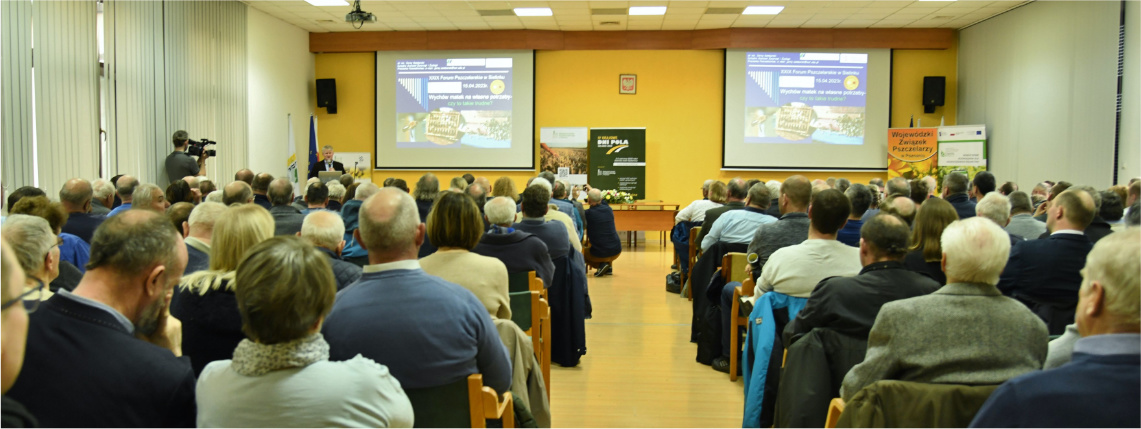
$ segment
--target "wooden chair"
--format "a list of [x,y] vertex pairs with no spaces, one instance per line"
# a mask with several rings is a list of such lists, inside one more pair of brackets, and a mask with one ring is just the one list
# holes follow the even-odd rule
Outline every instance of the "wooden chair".
[[[699,254],[700,243],[696,243],[696,238],[700,231],[701,227],[692,227],[689,232],[688,243],[689,243],[688,256],[688,268],[687,272],[682,274],[681,283],[684,287],[689,278],[688,270],[692,270]],[[688,299],[692,302],[692,292],[691,288],[685,288]]]
[[740,350],[741,346],[739,328],[748,326],[747,316],[740,316],[740,298],[744,296],[752,296],[754,291],[754,283],[751,277],[744,273],[744,266],[748,263],[744,253],[733,252],[725,255],[722,265],[721,272],[726,282],[733,281],[738,281],[743,284],[735,288],[731,305],[730,332],[730,357],[729,377],[730,381],[736,381],[738,377],[737,373],[739,365]]
[[500,396],[492,388],[483,386],[482,374],[472,374],[465,379],[442,386],[418,389],[404,389],[413,407],[416,427],[457,427],[486,428],[488,419],[498,419],[502,421],[502,428],[515,428],[513,398],[509,391]]
[[540,364],[542,370],[549,400],[550,388],[551,344],[551,310],[547,301],[541,297],[537,291],[524,291],[509,293],[510,304],[512,311],[512,321],[522,329],[532,340],[536,357]]
[[842,398],[833,398],[829,404],[827,416],[824,428],[836,428],[838,420],[843,412],[845,404]]

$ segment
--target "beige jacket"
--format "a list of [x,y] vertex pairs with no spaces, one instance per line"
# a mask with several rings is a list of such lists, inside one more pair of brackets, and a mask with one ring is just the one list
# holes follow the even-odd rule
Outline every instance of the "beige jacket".
[[512,363],[513,372],[511,392],[520,398],[524,398],[523,404],[527,407],[540,428],[551,428],[550,408],[543,376],[540,365],[535,356],[532,339],[525,334],[515,323],[507,319],[496,319],[494,321],[502,342],[508,350]]
[[498,259],[481,255],[465,250],[441,250],[419,260],[420,266],[425,272],[461,286],[470,291],[482,302],[492,318],[511,319],[510,301],[508,295],[508,276],[506,266]]

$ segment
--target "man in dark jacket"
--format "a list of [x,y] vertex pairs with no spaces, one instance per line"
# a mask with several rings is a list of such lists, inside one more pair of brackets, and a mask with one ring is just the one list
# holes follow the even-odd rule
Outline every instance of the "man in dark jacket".
[[968,180],[967,176],[961,173],[955,172],[947,175],[944,179],[944,199],[954,207],[960,219],[965,219],[976,216],[975,203],[970,200],[968,193]]
[[733,178],[728,181],[727,188],[727,199],[725,204],[720,207],[713,208],[706,211],[704,220],[698,235],[695,239],[695,243],[701,243],[719,217],[727,211],[743,209],[745,206],[744,200],[748,197],[748,188],[745,181],[739,178]]
[[279,178],[271,182],[268,192],[268,197],[272,205],[269,211],[273,217],[275,222],[275,235],[294,235],[300,232],[304,217],[298,209],[291,205],[294,193],[292,184],[284,178]]
[[259,205],[268,210],[270,210],[272,206],[267,195],[269,186],[275,178],[270,173],[261,173],[256,175],[252,181],[251,187],[253,193],[254,203]]
[[907,270],[901,262],[908,249],[910,230],[902,220],[892,215],[882,214],[869,219],[861,229],[860,258],[864,267],[856,277],[830,277],[820,282],[813,291],[805,306],[786,327],[783,334],[784,342],[787,347],[814,328],[827,328],[837,332],[866,340],[880,308],[887,302],[928,294],[938,289],[941,285],[926,276]]
[[75,178],[66,182],[59,192],[60,202],[63,207],[68,213],[67,221],[62,227],[62,232],[75,235],[82,239],[89,245],[96,228],[105,220],[105,216],[92,214],[93,188],[89,181],[79,178]]
[[481,255],[497,258],[505,264],[509,272],[535,271],[537,276],[544,281],[544,286],[549,288],[552,284],[555,268],[546,245],[538,236],[524,231],[516,230],[511,226],[515,216],[515,205],[512,199],[505,197],[498,197],[486,202],[484,210],[485,219],[493,226],[481,238],[479,243],[472,251]]
[[613,211],[601,198],[601,191],[592,188],[588,193],[588,203],[590,207],[586,212],[587,223],[591,226],[585,231],[589,244],[583,248],[583,254],[586,264],[597,269],[594,275],[598,277],[612,273],[612,261],[618,258],[622,251],[622,244],[616,230]]
[[356,281],[362,276],[362,267],[341,259],[341,254],[346,242],[344,238],[345,228],[344,222],[337,213],[329,211],[314,211],[305,217],[301,229],[298,235],[307,240],[328,257],[337,285],[338,292]]
[[62,291],[41,304],[30,318],[26,353],[21,375],[7,395],[22,404],[46,427],[194,427],[196,419],[195,378],[189,362],[174,355],[180,344],[169,336],[166,297],[179,281],[188,260],[184,244],[166,217],[146,210],[131,210],[106,220],[94,233],[88,272],[73,293]]

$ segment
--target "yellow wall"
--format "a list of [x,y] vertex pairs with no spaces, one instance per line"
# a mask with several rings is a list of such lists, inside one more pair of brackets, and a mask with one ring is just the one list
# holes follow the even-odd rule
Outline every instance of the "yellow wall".
[[[720,172],[723,107],[724,53],[720,50],[633,50],[629,51],[539,51],[536,55],[536,77],[535,132],[542,127],[584,126],[591,127],[647,127],[646,199],[685,204],[699,197],[700,184],[709,177],[723,180],[734,177],[782,180],[797,172]],[[375,61],[373,53],[316,54],[316,78],[337,78],[339,113],[331,115],[316,107],[320,144],[333,144],[339,152],[374,152],[375,134]],[[946,124],[954,124],[956,51],[897,51],[894,58],[892,126],[906,126],[911,110],[921,112],[922,76],[943,75],[948,77],[946,105],[923,119],[936,126],[941,112],[947,112]],[[811,179],[842,176],[863,184],[874,177],[885,178],[886,172],[801,172]],[[388,177],[404,178],[411,186],[424,171],[375,171],[372,179],[378,184]],[[618,74],[633,73],[638,75],[638,94],[618,95]],[[482,172],[492,181],[502,175],[512,177],[520,187],[533,172]],[[464,173],[455,171],[432,171],[444,181]]]
[[[952,48],[945,50],[894,50],[893,55],[892,104],[891,127],[907,127],[912,114],[923,127],[938,126],[942,117],[947,125],[956,125],[957,99],[957,57],[958,39],[956,38]],[[925,115],[922,103],[923,81],[924,76],[946,76],[945,106],[935,108],[935,113]]]

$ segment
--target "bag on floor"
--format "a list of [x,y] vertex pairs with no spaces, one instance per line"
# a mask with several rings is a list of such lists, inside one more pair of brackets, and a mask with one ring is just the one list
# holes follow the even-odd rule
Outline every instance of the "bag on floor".
[[670,293],[680,293],[681,289],[681,284],[680,273],[675,272],[667,275],[666,278],[666,291]]

